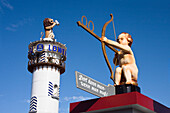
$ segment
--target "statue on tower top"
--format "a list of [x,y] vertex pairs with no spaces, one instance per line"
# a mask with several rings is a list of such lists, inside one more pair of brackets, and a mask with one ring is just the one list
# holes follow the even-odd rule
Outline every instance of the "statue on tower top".
[[49,38],[54,39],[55,36],[53,32],[53,28],[55,25],[59,25],[59,23],[56,19],[55,22],[53,19],[49,18],[45,18],[43,22],[44,27],[45,31],[45,38]]

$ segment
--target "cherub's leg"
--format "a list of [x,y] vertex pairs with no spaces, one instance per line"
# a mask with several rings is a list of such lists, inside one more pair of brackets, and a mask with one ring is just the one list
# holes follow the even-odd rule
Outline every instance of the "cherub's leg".
[[121,76],[122,72],[122,68],[121,67],[117,67],[115,73],[115,83],[116,85],[120,85]]
[[131,84],[132,82],[132,78],[130,68],[129,70],[128,66],[124,66],[123,69],[124,75],[126,79],[126,84]]

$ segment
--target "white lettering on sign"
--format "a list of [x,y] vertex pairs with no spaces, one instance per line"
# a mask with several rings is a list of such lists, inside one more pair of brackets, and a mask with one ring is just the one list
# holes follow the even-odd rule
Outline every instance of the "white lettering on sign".
[[76,72],[76,83],[77,87],[88,92],[100,97],[102,97],[112,95],[112,94],[109,92],[113,90],[113,94],[114,94],[114,89],[110,88],[109,90],[108,86],[105,85],[97,81],[90,78],[91,77],[87,77],[87,76],[82,74],[78,72]]
[[86,82],[87,82],[88,78],[84,77],[81,75],[79,76],[79,80]]
[[80,82],[82,86],[87,88],[90,89],[90,85],[86,84],[87,83]]
[[97,84],[97,88],[102,89],[100,90],[105,90],[105,88],[99,84]]
[[80,74],[78,78],[80,82],[80,85],[84,87],[85,88],[90,89],[95,92],[98,93],[99,93],[104,96],[107,96],[108,95],[105,90],[107,89],[103,88],[105,87],[101,85],[91,79],[88,78]]
[[98,92],[98,89],[92,86],[91,89],[92,90],[96,92]]
[[96,83],[89,79],[88,82],[89,84],[95,86],[96,88]]
[[107,96],[109,94],[105,92],[100,90],[99,93],[105,96]]

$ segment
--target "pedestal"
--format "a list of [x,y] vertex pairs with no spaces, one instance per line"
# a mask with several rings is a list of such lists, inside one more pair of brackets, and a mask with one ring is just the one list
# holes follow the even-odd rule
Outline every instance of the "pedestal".
[[119,85],[115,86],[116,94],[120,94],[133,92],[136,91],[140,93],[140,87],[130,84],[126,84],[122,85]]
[[167,107],[163,105],[158,102],[155,101],[150,98],[145,96],[140,93],[136,92],[130,92],[132,93],[127,93],[116,95],[105,97],[103,97],[95,99],[89,100],[73,103],[70,104],[70,113],[170,113],[170,108]]

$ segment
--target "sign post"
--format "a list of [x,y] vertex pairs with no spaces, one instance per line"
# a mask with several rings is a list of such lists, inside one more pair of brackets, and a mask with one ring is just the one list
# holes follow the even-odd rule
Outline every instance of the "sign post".
[[114,86],[109,84],[108,86],[105,85],[85,75],[81,73],[76,71],[75,73],[76,77],[76,84],[77,88],[78,88],[90,93],[99,97],[103,97],[108,96],[115,95],[115,88]]

